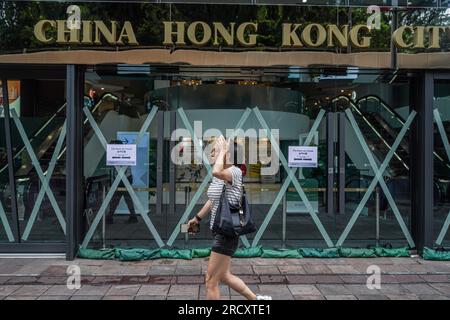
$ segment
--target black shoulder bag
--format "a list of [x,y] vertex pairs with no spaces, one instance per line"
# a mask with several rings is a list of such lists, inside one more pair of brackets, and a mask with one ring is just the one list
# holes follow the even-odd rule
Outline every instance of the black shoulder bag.
[[250,233],[255,232],[256,228],[252,220],[249,206],[246,197],[244,185],[242,185],[241,200],[238,207],[230,206],[226,197],[226,183],[224,185],[214,221],[212,231],[228,237],[234,237],[244,235]]

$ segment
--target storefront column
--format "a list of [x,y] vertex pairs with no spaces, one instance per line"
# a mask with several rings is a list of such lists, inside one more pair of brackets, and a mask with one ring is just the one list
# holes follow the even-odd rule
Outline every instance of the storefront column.
[[68,65],[66,77],[67,103],[66,111],[67,121],[67,138],[66,142],[67,148],[66,171],[66,214],[67,228],[66,232],[67,240],[66,260],[72,260],[76,257],[81,229],[81,219],[83,211],[84,202],[83,189],[83,144],[82,119],[83,97],[84,74],[82,66],[72,65]]
[[419,252],[421,252],[425,246],[431,247],[433,243],[433,151],[434,147],[433,134],[433,93],[434,91],[433,74],[429,72],[423,72],[419,77],[411,79],[410,94],[411,108],[417,112],[417,116],[412,126],[410,144],[411,163],[410,168],[411,190],[411,230],[414,241]]

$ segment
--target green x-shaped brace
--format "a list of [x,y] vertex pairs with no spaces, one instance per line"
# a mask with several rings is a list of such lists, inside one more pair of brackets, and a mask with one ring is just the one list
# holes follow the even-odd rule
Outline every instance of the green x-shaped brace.
[[51,160],[48,167],[45,180],[41,187],[41,188],[36,199],[36,201],[29,219],[23,234],[22,239],[26,241],[28,238],[32,228],[33,227],[39,210],[42,204],[46,190],[49,186],[49,183],[58,159],[61,149],[63,145],[66,134],[66,122],[64,122],[53,154],[52,155]]
[[[203,162],[207,170],[207,175],[202,182],[194,196],[176,225],[167,243],[168,246],[172,246],[173,243],[178,235],[180,231],[180,226],[183,222],[187,220],[191,213],[195,205],[204,191],[212,177],[212,169],[204,152],[202,147],[201,147],[193,129],[183,109],[184,108],[180,108],[177,110],[186,128],[189,132],[194,142],[194,145],[198,153],[202,155]],[[235,133],[239,128],[240,130],[251,113],[251,109],[247,108],[235,127],[233,134],[230,138],[232,141]],[[247,248],[250,245],[245,235],[240,237],[241,240]]]
[[[90,241],[100,221],[104,215],[107,207],[111,200],[121,180],[125,186],[140,214],[159,247],[163,247],[164,244],[159,234],[148,216],[134,190],[125,174],[126,170],[129,166],[113,166],[117,172],[117,175],[106,196],[85,237],[81,245],[82,248],[86,248]],[[107,142],[96,122],[88,108],[86,106],[83,110],[88,120],[100,142],[105,150],[107,149]],[[144,122],[137,137],[135,144],[138,145],[151,123],[158,110],[157,106],[154,106]]]
[[395,202],[383,178],[383,174],[387,167],[395,152],[399,146],[403,138],[410,126],[416,114],[414,110],[410,113],[405,123],[390,149],[379,169],[361,131],[358,126],[352,112],[347,108],[345,112],[369,161],[375,175],[372,181],[344,230],[336,244],[337,247],[341,246],[349,234],[376,185],[379,183],[395,216],[408,243],[411,248],[415,247],[415,244]]
[[[283,197],[290,183],[292,182],[297,192],[301,198],[313,220],[320,232],[328,247],[333,247],[333,243],[315,211],[314,210],[304,191],[295,175],[297,168],[289,168],[288,163],[282,152],[280,150],[278,142],[273,136],[267,123],[258,108],[256,106],[253,111],[264,130],[265,129],[278,158],[279,158],[284,168],[288,174],[288,176],[282,186],[275,200],[253,240],[252,247],[257,246],[261,237],[267,226],[273,216],[275,211]],[[321,109],[312,127],[304,144],[306,146],[310,144],[317,129],[325,113],[324,109]]]
[[[52,160],[54,160],[53,165],[52,171],[49,170],[47,173],[47,179],[44,174],[37,157],[28,139],[27,135],[19,118],[15,110],[11,110],[11,114],[15,123],[19,133],[29,155],[40,180],[42,184],[41,192],[43,189],[44,191],[39,193],[41,196],[40,201],[42,201],[45,192],[48,197],[57,217],[63,231],[66,235],[66,223],[62,213],[52,191],[48,186],[52,172],[56,163],[57,157],[59,155],[59,151],[55,150],[52,156]],[[30,217],[30,219],[27,224],[26,232],[24,240],[27,239],[33,225],[35,217],[40,207],[41,203],[35,202],[40,206],[35,205],[33,209],[34,217]],[[61,148],[65,135],[62,131],[58,140]],[[65,130],[65,124],[62,129]]]
[[[433,111],[437,126],[446,152],[446,154],[450,162],[450,144],[444,128],[442,120],[439,113],[438,109],[434,109],[434,111]],[[436,243],[437,245],[441,245],[447,232],[450,225],[450,210],[440,232],[437,238]]]

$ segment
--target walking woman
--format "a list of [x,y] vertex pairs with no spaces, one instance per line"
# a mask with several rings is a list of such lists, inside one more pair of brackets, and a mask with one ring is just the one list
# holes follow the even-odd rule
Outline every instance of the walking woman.
[[[226,186],[226,198],[231,206],[235,206],[239,204],[241,199],[243,182],[242,171],[236,166],[238,161],[238,145],[234,143],[234,159],[230,159],[229,144],[222,135],[217,140],[211,152],[211,159],[214,164],[213,169],[213,179],[208,189],[207,194],[209,199],[198,213],[188,223],[190,227],[201,222],[209,212],[211,213],[210,228],[212,228],[223,190],[224,183]],[[215,300],[220,299],[219,283],[224,283],[249,300],[272,300],[269,296],[256,295],[240,278],[232,274],[230,270],[231,262],[231,258],[237,249],[239,242],[239,236],[231,238],[213,232],[214,239],[205,280],[206,292],[206,299],[211,300]]]

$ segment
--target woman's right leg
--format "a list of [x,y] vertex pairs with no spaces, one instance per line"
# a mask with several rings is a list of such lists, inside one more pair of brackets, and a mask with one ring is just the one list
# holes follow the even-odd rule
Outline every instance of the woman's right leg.
[[245,297],[249,300],[256,300],[256,296],[249,287],[245,284],[243,280],[238,277],[234,275],[228,269],[228,271],[222,281],[234,290]]

